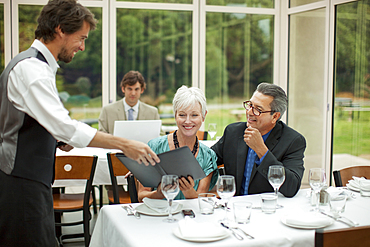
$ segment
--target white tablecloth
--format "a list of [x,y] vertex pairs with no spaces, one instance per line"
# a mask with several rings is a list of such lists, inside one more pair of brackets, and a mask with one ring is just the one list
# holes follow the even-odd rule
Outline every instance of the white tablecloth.
[[[94,155],[98,156],[97,165],[93,182],[94,185],[110,185],[111,181],[109,171],[106,154],[109,152],[115,153],[117,152],[121,152],[120,150],[112,149],[95,148],[91,147],[84,148],[75,148],[68,152],[65,152],[59,149],[57,149],[56,155],[59,156],[77,155],[84,156],[90,156]],[[86,185],[86,181],[76,180],[58,180],[54,182],[53,187],[79,186],[83,186]],[[117,181],[119,185],[120,184],[127,184],[126,180],[122,177],[118,177]]]
[[[126,216],[125,210],[119,205],[109,205],[103,207],[100,211],[91,239],[90,246],[94,247],[133,246],[193,246],[200,245],[200,243],[185,241],[178,238],[172,233],[174,229],[178,227],[178,223],[166,223],[162,221],[165,217],[158,217],[142,215],[140,220],[132,216]],[[237,225],[256,238],[252,240],[246,238],[242,241],[238,240],[232,235],[222,240],[208,243],[201,243],[202,245],[211,246],[281,246],[314,247],[314,240],[315,230],[298,229],[289,227],[285,225],[281,222],[281,218],[285,215],[291,213],[296,210],[301,210],[308,211],[312,208],[307,197],[307,189],[299,191],[295,197],[291,198],[286,198],[279,194],[278,202],[285,207],[277,210],[275,214],[265,214],[259,209],[253,209],[250,223],[243,225]],[[357,222],[361,225],[370,225],[370,198],[361,197],[359,193],[356,193],[357,198],[348,200],[345,211],[343,215]],[[222,209],[216,209],[214,215],[200,215],[197,199],[177,201],[186,209],[192,209],[196,215],[195,220],[198,222],[217,222],[224,217],[225,211]],[[230,207],[234,201],[244,200],[252,202],[254,206],[260,206],[260,199],[259,195],[252,195],[231,198]],[[326,228],[327,229],[345,228],[349,226],[339,222],[335,222]],[[182,213],[173,216],[178,219],[183,219]],[[322,208],[328,211],[328,206],[322,206]],[[229,218],[232,218],[232,212],[229,212]],[[132,204],[134,207],[140,204]]]

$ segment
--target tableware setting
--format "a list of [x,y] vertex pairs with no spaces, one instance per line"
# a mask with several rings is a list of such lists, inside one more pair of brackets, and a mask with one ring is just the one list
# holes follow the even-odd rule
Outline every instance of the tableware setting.
[[320,214],[317,212],[310,211],[308,212],[300,211],[296,211],[288,214],[284,214],[281,218],[281,222],[286,225],[290,227],[304,229],[310,229],[323,228],[332,225],[334,221],[335,220]]
[[161,189],[162,193],[166,198],[168,202],[168,218],[164,219],[165,222],[172,223],[177,222],[178,220],[172,216],[172,209],[173,199],[176,197],[180,190],[179,187],[179,179],[177,175],[164,175],[162,176],[161,185]]
[[352,179],[348,181],[348,183],[346,185],[347,188],[351,190],[356,192],[360,192],[360,181],[365,180],[367,179],[363,177],[360,177],[352,176]]
[[360,192],[361,196],[368,197],[370,197],[370,179],[364,179],[359,181],[360,187]]
[[[158,199],[144,198],[143,200],[143,204],[141,204],[134,209],[141,214],[152,216],[167,216],[169,215],[168,206],[168,202],[164,200]],[[172,204],[171,211],[173,215],[178,213],[182,211],[183,206],[182,204],[177,202],[173,202]]]
[[263,213],[270,214],[275,213],[277,208],[277,198],[278,196],[274,193],[262,193],[261,195],[260,193],[261,204],[261,208]]
[[[274,191],[277,198],[277,193],[282,184],[284,183],[285,179],[285,170],[283,166],[281,165],[273,165],[269,167],[268,174],[268,180],[271,185],[274,189]],[[276,201],[276,207],[279,207],[278,203]]]
[[216,207],[215,205],[216,203],[216,195],[212,193],[200,193],[198,196],[198,203],[201,214],[205,214],[205,215],[209,214],[213,214]]
[[246,224],[250,222],[252,207],[252,203],[250,202],[239,201],[233,203],[234,219],[236,223],[241,224]]
[[226,238],[230,236],[230,232],[224,228],[217,224],[209,222],[198,222],[194,219],[186,217],[178,222],[178,227],[173,228],[173,234],[177,237],[184,240],[188,241],[197,242],[211,242],[220,240]]
[[316,206],[312,211],[320,212],[318,211],[320,211],[319,206],[320,208],[320,193],[321,189],[325,186],[326,182],[326,174],[324,169],[322,168],[311,168],[309,171],[309,183],[312,189],[316,195]]
[[225,215],[222,221],[221,219],[220,222],[227,222],[229,221],[228,216],[228,203],[229,199],[233,197],[236,191],[235,184],[235,180],[233,176],[229,175],[223,175],[218,178],[218,180],[216,184],[217,188],[217,192],[220,197],[225,203]]

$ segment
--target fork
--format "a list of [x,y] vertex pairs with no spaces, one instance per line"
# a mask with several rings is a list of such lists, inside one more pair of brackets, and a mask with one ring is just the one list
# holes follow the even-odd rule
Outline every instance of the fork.
[[232,229],[238,230],[243,233],[248,237],[251,239],[254,239],[254,237],[246,232],[242,229],[238,227],[229,227]]
[[131,211],[137,219],[140,219],[141,217],[141,215],[134,209],[132,205],[129,205],[129,207],[131,210]]
[[139,213],[134,210],[131,205],[129,206],[124,205],[124,206],[121,207],[127,212],[127,216],[134,216],[138,219],[140,219],[140,217],[141,217]]

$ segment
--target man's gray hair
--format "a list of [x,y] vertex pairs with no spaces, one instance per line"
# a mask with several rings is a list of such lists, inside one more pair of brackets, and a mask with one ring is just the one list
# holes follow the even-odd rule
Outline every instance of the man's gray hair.
[[277,85],[264,82],[258,85],[256,91],[254,92],[258,92],[264,95],[272,96],[273,100],[270,105],[271,111],[271,115],[275,112],[280,112],[281,114],[279,120],[285,112],[287,108],[288,103],[287,96],[285,92],[281,87]]
[[203,119],[205,118],[206,110],[207,112],[206,99],[204,93],[199,88],[195,87],[193,87],[181,86],[177,91],[173,99],[173,111],[176,116],[176,112],[180,109],[186,109],[190,106],[194,106],[197,103],[199,103],[201,107],[201,111]]

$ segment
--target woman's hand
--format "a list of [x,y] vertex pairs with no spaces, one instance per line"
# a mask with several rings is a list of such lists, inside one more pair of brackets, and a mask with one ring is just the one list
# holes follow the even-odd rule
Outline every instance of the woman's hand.
[[181,177],[179,180],[179,187],[182,192],[187,199],[190,198],[195,198],[197,197],[197,193],[193,188],[195,184],[193,178],[190,176],[186,177]]

